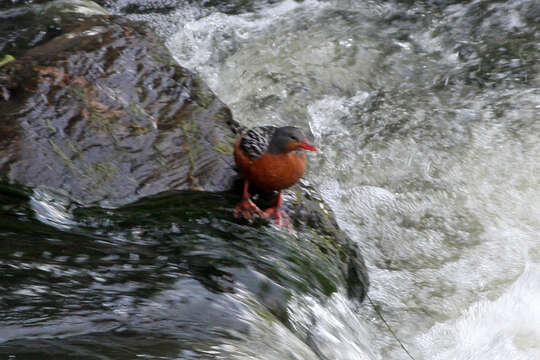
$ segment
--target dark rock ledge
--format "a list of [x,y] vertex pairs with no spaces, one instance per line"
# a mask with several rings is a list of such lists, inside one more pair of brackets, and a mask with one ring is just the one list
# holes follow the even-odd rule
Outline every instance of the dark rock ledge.
[[[231,152],[237,126],[229,110],[196,75],[176,64],[161,41],[143,25],[105,14],[95,3],[86,16],[60,1],[12,12],[12,21],[35,24],[32,28],[11,33],[18,45],[10,54],[15,59],[0,66],[0,175],[1,191],[6,200],[17,188],[26,193],[35,187],[65,194],[76,204],[75,218],[88,229],[116,225],[123,231],[132,224],[155,232],[153,237],[166,236],[173,221],[187,233],[197,234],[206,229],[216,238],[222,237],[223,255],[236,237],[243,251],[233,263],[210,256],[187,260],[191,275],[201,272],[200,281],[214,291],[229,291],[221,287],[218,274],[231,273],[230,267],[243,268],[231,279],[242,282],[256,295],[263,283],[247,269],[256,269],[281,287],[327,295],[344,286],[351,296],[362,301],[367,289],[367,275],[360,252],[347,236],[339,230],[331,213],[315,190],[303,183],[286,192],[288,210],[297,230],[297,237],[272,236],[273,230],[264,224],[246,225],[233,219],[232,210],[239,194],[231,190],[236,178]],[[293,274],[288,279],[271,264],[256,260],[260,251],[271,251],[274,259],[280,254],[295,265],[282,273]],[[279,301],[260,299],[276,315],[283,314],[287,307]],[[209,275],[207,270],[211,267],[219,269]],[[271,244],[283,240],[284,245]]]

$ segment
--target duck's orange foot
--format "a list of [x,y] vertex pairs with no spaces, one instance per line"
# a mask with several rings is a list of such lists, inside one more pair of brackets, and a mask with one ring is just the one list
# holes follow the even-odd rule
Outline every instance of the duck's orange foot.
[[265,218],[274,218],[275,224],[279,227],[286,227],[290,231],[294,231],[294,228],[287,214],[278,207],[274,207],[268,209],[264,211],[263,216]]
[[241,202],[236,205],[234,212],[234,216],[237,218],[242,217],[251,223],[254,219],[254,214],[261,216],[263,216],[263,213],[257,206],[250,198],[243,198]]

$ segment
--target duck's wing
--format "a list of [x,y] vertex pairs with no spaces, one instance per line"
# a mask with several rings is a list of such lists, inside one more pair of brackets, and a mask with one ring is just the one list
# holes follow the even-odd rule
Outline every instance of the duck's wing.
[[256,127],[249,130],[243,135],[240,143],[240,147],[243,152],[252,160],[257,158],[266,152],[267,150],[273,135],[277,128],[273,126],[259,126],[261,127]]

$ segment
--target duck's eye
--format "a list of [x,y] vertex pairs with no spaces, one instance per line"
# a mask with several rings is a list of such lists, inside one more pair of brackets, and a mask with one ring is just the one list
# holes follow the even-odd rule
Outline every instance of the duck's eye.
[[290,138],[295,141],[298,141],[298,138],[296,136],[292,135],[291,134]]

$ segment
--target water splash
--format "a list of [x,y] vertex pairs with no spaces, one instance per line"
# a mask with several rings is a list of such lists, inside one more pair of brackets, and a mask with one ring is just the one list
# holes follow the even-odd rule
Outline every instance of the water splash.
[[72,204],[72,200],[66,195],[40,187],[35,187],[29,202],[31,207],[35,214],[36,219],[46,224],[54,227],[60,230],[68,230],[74,227],[76,224],[69,209]]

